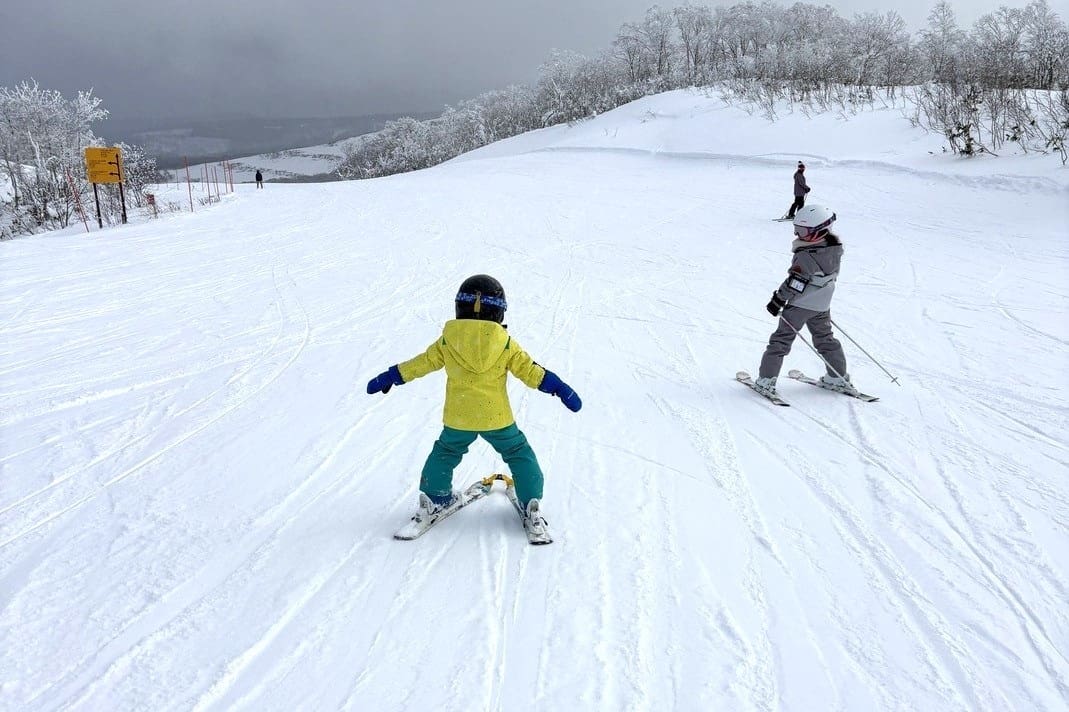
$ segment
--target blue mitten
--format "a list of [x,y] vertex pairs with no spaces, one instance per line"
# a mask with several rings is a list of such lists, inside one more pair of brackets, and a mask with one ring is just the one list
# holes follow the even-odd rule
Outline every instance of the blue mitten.
[[367,387],[367,393],[372,394],[380,392],[384,394],[389,392],[392,386],[397,385],[403,385],[404,382],[396,364],[384,372],[369,381]]
[[573,412],[578,412],[582,406],[582,401],[576,392],[556,375],[547,369],[543,379],[538,388],[541,391],[559,397],[567,408]]

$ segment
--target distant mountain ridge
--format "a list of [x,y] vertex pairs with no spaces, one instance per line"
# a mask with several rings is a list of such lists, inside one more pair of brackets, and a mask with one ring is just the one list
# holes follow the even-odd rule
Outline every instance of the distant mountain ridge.
[[[131,119],[121,120],[108,119],[98,130],[108,141],[121,141],[142,146],[149,155],[155,157],[161,170],[180,167],[186,159],[192,164],[283,151],[296,147],[326,144],[380,130],[388,121],[399,118],[402,114],[374,114],[348,117],[279,119],[258,117],[237,117],[206,120]],[[413,115],[418,119],[429,118],[434,114]]]

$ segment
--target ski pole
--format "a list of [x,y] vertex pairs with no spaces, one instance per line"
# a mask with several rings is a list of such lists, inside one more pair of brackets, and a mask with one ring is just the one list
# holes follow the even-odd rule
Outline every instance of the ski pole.
[[804,335],[789,322],[785,318],[781,312],[779,318],[815,353],[836,376],[845,380],[845,376],[837,371],[827,360]]
[[897,385],[901,386],[896,377],[892,375],[889,371],[851,337],[833,320],[829,319],[834,327],[853,343],[858,348],[888,375],[892,382]]

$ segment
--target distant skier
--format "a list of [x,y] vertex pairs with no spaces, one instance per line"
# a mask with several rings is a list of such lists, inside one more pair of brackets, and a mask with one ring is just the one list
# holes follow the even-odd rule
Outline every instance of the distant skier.
[[797,211],[804,206],[806,193],[811,192],[804,175],[805,167],[804,163],[799,162],[794,176],[794,201],[783,219],[785,220],[794,218]]
[[545,529],[545,524],[539,512],[543,489],[543,475],[535,455],[525,436],[516,425],[506,390],[507,373],[511,372],[527,386],[558,397],[569,410],[577,412],[583,404],[575,391],[552,372],[535,362],[508,333],[502,323],[507,306],[503,286],[493,277],[481,274],[465,279],[455,298],[455,319],[446,322],[441,336],[419,356],[394,366],[369,381],[367,394],[386,393],[395,385],[401,385],[445,367],[447,380],[442,432],[426,461],[421,475],[418,517],[430,519],[454,502],[457,495],[452,488],[453,471],[479,435],[500,454],[512,472],[517,497],[531,527]]
[[796,238],[791,245],[794,255],[787,277],[774,293],[766,308],[771,315],[779,318],[778,327],[772,335],[761,361],[755,389],[764,394],[776,394],[775,386],[784,358],[790,351],[797,331],[806,325],[812,336],[812,344],[828,363],[827,373],[820,381],[836,389],[852,389],[842,346],[832,333],[830,306],[843,252],[842,241],[829,230],[836,219],[835,213],[826,207],[813,205],[800,209],[794,218],[793,227]]
[[263,188],[263,177],[261,171],[257,170],[255,174],[256,188]]

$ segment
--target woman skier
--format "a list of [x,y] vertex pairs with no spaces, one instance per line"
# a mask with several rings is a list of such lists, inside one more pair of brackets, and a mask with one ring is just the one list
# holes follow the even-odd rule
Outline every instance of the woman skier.
[[807,184],[804,174],[805,166],[800,160],[793,177],[794,185],[793,190],[794,200],[783,220],[793,219],[797,211],[803,207],[805,202],[805,196],[810,192],[810,188]]

